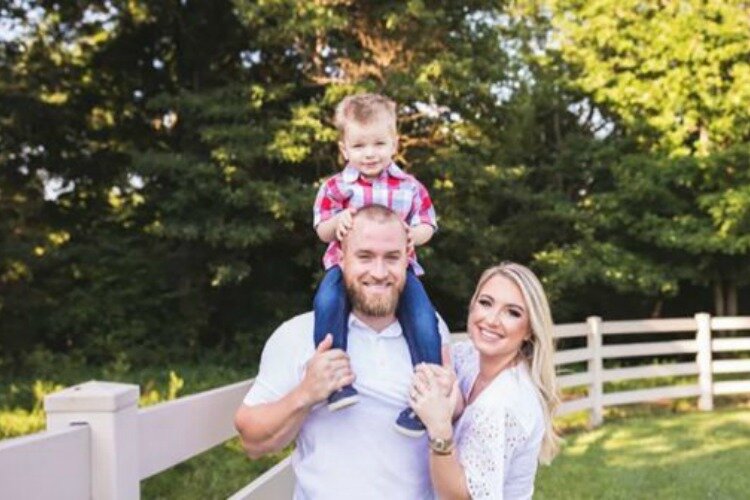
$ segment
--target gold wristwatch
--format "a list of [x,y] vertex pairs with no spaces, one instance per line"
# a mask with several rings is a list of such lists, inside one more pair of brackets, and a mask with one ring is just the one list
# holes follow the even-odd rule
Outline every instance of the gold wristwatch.
[[454,446],[453,439],[451,438],[443,439],[445,438],[435,438],[429,437],[429,446],[433,453],[437,455],[449,455],[452,453]]

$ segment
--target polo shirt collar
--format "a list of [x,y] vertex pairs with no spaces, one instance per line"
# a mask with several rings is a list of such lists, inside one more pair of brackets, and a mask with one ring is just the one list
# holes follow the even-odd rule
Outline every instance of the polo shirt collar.
[[348,326],[350,333],[356,329],[365,333],[373,334],[383,338],[395,338],[402,335],[402,328],[398,320],[396,320],[383,330],[379,332],[375,332],[372,328],[356,317],[355,313],[350,313],[348,320]]
[[[390,176],[399,179],[404,179],[408,176],[403,170],[394,163],[392,163],[379,175],[381,179],[387,176]],[[357,181],[361,174],[356,168],[349,164],[347,164],[342,172],[342,177],[345,182],[349,183],[353,183]]]

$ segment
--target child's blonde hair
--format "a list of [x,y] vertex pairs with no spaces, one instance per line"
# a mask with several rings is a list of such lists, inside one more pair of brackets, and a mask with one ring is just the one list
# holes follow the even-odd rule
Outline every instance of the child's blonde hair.
[[396,132],[396,103],[387,97],[379,94],[364,93],[348,96],[339,103],[336,108],[334,118],[334,123],[340,134],[343,138],[345,132],[345,128],[347,124],[353,121],[362,124],[366,124],[377,118],[384,117],[389,121],[394,135]]

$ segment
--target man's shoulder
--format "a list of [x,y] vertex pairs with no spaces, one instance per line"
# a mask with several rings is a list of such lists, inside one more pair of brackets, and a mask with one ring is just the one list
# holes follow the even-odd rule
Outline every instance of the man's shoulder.
[[309,311],[293,317],[285,321],[277,327],[272,336],[278,335],[283,336],[291,334],[299,334],[304,333],[305,330],[309,330],[311,336],[313,332],[314,322],[314,311]]
[[310,311],[291,318],[279,325],[269,338],[266,344],[284,346],[290,350],[294,346],[300,346],[304,347],[308,344],[312,345],[312,341],[314,326],[314,312]]

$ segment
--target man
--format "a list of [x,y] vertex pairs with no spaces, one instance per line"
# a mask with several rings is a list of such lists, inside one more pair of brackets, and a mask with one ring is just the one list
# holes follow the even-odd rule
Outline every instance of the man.
[[[348,353],[331,348],[331,338],[326,338],[315,350],[313,342],[313,313],[302,314],[284,323],[275,331],[265,346],[257,378],[234,419],[249,457],[256,457],[282,449],[296,437],[296,447],[292,461],[297,481],[295,498],[414,499],[433,498],[428,467],[427,438],[406,437],[393,429],[394,416],[406,405],[413,370],[408,348],[395,314],[400,294],[404,286],[407,266],[407,233],[399,217],[387,208],[375,205],[360,209],[354,217],[352,228],[343,243],[341,267],[352,310],[349,320]],[[330,412],[324,403],[331,392],[352,383],[356,380],[360,403],[340,411]],[[441,334],[446,343],[448,338],[447,327],[440,321]]]

